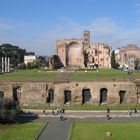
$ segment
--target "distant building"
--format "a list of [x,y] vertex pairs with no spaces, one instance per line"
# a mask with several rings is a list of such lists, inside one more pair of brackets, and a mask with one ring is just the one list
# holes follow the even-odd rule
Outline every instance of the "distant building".
[[123,47],[115,51],[116,56],[116,60],[118,64],[119,63],[121,67],[125,66],[131,69],[134,69],[135,64],[134,63],[137,58],[140,59],[140,48],[137,47],[137,46],[133,44],[129,44],[125,47]]
[[37,56],[35,55],[25,55],[24,58],[24,62],[27,66],[27,63],[34,62],[32,61],[37,60]]
[[91,69],[95,67],[104,68],[109,68],[111,67],[110,63],[111,59],[111,48],[110,46],[103,43],[104,44],[97,43],[99,44],[94,44],[90,43],[90,32],[88,31],[84,31],[83,38],[84,39],[74,39],[76,38],[71,39],[57,40],[56,44],[57,48],[56,49],[56,53],[59,57],[64,67],[72,67],[83,68],[87,68]]

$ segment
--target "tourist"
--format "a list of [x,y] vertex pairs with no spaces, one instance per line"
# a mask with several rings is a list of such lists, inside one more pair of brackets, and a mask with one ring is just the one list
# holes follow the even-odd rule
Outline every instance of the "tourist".
[[59,108],[58,110],[57,108],[57,114],[61,113],[60,112]]
[[110,113],[110,109],[108,107],[107,109],[107,113]]
[[63,107],[62,109],[62,113],[64,114],[65,113],[65,109]]
[[54,117],[55,113],[54,110],[52,110],[52,114]]
[[60,119],[62,121],[63,121],[63,117],[64,118],[61,112]]
[[132,110],[129,106],[128,113],[131,118],[132,116]]
[[137,113],[137,110],[135,106],[134,111],[134,113]]
[[45,110],[44,108],[43,113],[45,116]]
[[107,108],[107,114],[106,114],[108,121],[110,118],[110,110],[111,109]]
[[107,115],[107,120],[111,119],[110,118],[110,114],[108,112],[107,114],[106,117]]

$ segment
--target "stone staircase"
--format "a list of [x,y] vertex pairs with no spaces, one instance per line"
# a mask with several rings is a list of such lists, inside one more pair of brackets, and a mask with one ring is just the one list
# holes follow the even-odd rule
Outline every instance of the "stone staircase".
[[59,74],[55,77],[54,82],[55,83],[62,83],[62,82],[66,83],[67,81],[67,83],[71,81],[72,79],[72,77],[76,69],[76,67],[68,67],[66,68],[61,70]]

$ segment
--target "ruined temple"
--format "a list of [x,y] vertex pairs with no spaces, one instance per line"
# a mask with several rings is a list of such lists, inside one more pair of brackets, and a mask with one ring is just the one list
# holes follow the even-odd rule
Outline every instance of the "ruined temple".
[[95,44],[90,42],[90,32],[88,31],[84,31],[84,34],[82,39],[77,39],[73,38],[71,39],[57,40],[56,43],[57,48],[56,49],[56,53],[59,57],[64,67],[69,67],[84,68],[88,68],[90,69],[98,67],[101,68],[109,68],[111,67],[110,63],[111,55],[111,47],[106,44],[101,44],[99,43]]
[[136,59],[140,59],[140,48],[133,44],[129,44],[126,46],[121,48],[116,51],[116,61],[122,66],[126,65],[128,67],[131,69],[134,69],[135,64],[134,63]]

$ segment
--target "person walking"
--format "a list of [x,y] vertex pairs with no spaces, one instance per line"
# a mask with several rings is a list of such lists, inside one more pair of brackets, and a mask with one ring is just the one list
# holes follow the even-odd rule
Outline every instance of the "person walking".
[[107,108],[107,114],[106,115],[108,121],[110,118],[110,110],[111,109]]

